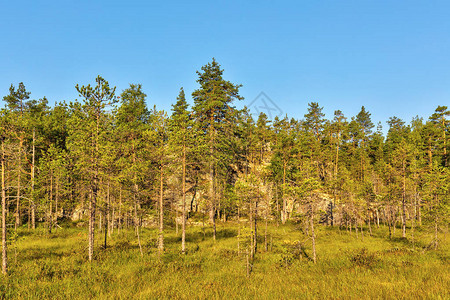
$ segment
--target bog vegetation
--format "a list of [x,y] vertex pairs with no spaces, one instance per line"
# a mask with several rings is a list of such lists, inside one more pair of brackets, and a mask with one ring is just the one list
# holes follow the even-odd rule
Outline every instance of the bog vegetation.
[[132,84],[120,94],[100,75],[92,85],[76,85],[80,100],[61,102],[49,107],[46,99],[32,100],[23,83],[11,87],[0,113],[2,212],[2,273],[0,292],[2,297],[39,298],[120,297],[215,298],[298,298],[422,297],[443,298],[449,297],[448,246],[447,238],[450,204],[449,109],[440,105],[428,119],[416,117],[408,124],[396,117],[389,118],[387,136],[382,134],[382,123],[375,127],[365,107],[350,119],[337,110],[332,120],[326,120],[319,103],[308,103],[308,113],[300,120],[276,117],[272,120],[262,112],[255,120],[247,109],[237,110],[233,103],[243,99],[239,93],[240,85],[225,80],[219,64],[214,60],[197,72],[199,86],[188,102],[182,87],[170,113],[147,107],[147,99],[140,84]]

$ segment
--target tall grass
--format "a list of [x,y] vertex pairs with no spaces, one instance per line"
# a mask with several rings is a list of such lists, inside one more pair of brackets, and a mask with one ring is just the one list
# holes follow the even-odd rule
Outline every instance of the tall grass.
[[91,264],[87,260],[87,231],[82,228],[64,228],[50,235],[38,230],[33,233],[23,229],[19,232],[16,255],[11,250],[9,254],[10,270],[8,277],[0,277],[0,294],[2,298],[53,299],[109,298],[116,299],[138,298],[147,299],[161,298],[172,299],[283,299],[306,298],[329,299],[394,298],[416,299],[421,298],[450,299],[449,246],[442,235],[441,247],[436,251],[427,247],[432,239],[432,234],[425,231],[416,230],[414,247],[410,240],[398,238],[388,239],[386,229],[382,228],[374,230],[373,236],[350,233],[337,228],[323,227],[319,229],[317,244],[318,263],[314,264],[309,257],[311,252],[310,241],[295,225],[269,226],[269,235],[272,241],[268,252],[264,252],[264,239],[260,236],[259,245],[250,277],[246,272],[246,256],[241,241],[241,255],[237,250],[237,228],[235,224],[220,224],[218,228],[217,241],[212,240],[210,228],[203,233],[201,226],[189,228],[187,234],[187,255],[181,254],[181,238],[172,231],[167,232],[165,236],[166,253],[159,256],[156,248],[157,232],[152,229],[143,229],[141,236],[145,256],[141,257],[137,240],[132,230],[113,234],[109,240],[107,249],[101,249],[102,237],[97,234],[98,245],[95,249],[95,259]]

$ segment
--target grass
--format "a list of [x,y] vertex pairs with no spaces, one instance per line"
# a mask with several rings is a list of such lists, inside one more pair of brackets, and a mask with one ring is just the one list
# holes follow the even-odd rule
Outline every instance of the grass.
[[[141,236],[144,253],[142,258],[133,230],[112,233],[107,249],[101,249],[101,237],[97,233],[98,245],[95,250],[95,262],[87,262],[87,230],[83,228],[63,228],[50,235],[38,230],[33,233],[21,228],[15,251],[11,245],[9,253],[10,272],[7,277],[0,277],[0,297],[8,299],[16,298],[39,299],[82,299],[87,298],[124,299],[131,298],[154,299],[289,299],[302,298],[335,299],[387,298],[410,299],[424,298],[437,299],[450,299],[449,247],[443,236],[440,248],[436,251],[427,247],[432,239],[432,234],[420,229],[415,232],[415,246],[409,240],[396,237],[389,241],[386,228],[375,229],[372,237],[364,231],[364,237],[335,228],[319,227],[317,242],[318,261],[315,265],[309,258],[311,251],[311,242],[294,224],[268,227],[273,242],[268,252],[264,252],[264,239],[260,236],[259,247],[250,277],[246,273],[246,256],[237,252],[237,224],[219,224],[217,241],[213,242],[210,228],[204,234],[201,227],[190,227],[187,233],[187,255],[180,254],[180,238],[172,229],[165,233],[166,253],[158,256],[156,245],[157,233],[156,229],[143,229]],[[263,234],[264,227],[261,223],[258,233]],[[301,251],[298,245],[299,241],[302,245]]]

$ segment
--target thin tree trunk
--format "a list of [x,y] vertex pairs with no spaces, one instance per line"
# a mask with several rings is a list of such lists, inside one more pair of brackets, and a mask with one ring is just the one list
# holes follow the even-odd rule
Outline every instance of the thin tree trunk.
[[111,234],[113,230],[114,214],[114,207],[111,211],[111,202],[110,187],[110,183],[108,180],[107,197],[107,217],[108,223],[107,221],[108,231],[108,237],[111,237]]
[[267,235],[268,223],[267,218],[266,216],[265,223],[265,229],[264,238],[265,248],[265,252],[269,251],[268,250]]
[[141,257],[143,257],[143,252],[141,243],[140,238],[139,226],[137,210],[138,206],[138,202],[139,200],[137,199],[138,187],[137,183],[135,181],[134,187],[134,191],[133,195],[134,199],[134,219],[133,221],[135,229],[135,233],[137,237],[139,247],[140,251]]
[[282,224],[285,224],[287,219],[287,206],[286,199],[284,193],[285,186],[286,172],[286,161],[284,161],[283,166],[283,183],[282,196],[283,200],[282,217]]
[[276,224],[278,228],[279,225],[279,218],[280,214],[279,210],[279,206],[278,189],[278,182],[276,182],[275,187],[276,206],[277,213],[276,216]]
[[421,207],[421,199],[419,196],[417,200],[418,210],[418,225],[421,226],[422,226],[422,222]]
[[211,161],[209,168],[210,185],[209,189],[209,193],[211,201],[210,220],[212,221],[213,225],[213,239],[215,242],[216,238],[216,222],[215,218],[216,212],[216,208],[214,188],[214,169]]
[[379,223],[380,225],[379,220],[379,212],[377,207],[376,212],[377,224],[377,228],[379,228]]
[[92,188],[91,194],[91,198],[89,204],[89,246],[88,253],[90,263],[93,260],[94,246],[95,222],[96,203],[97,197],[97,184],[96,177],[98,176],[94,176],[94,182]]
[[432,138],[433,137],[429,136],[428,141],[428,165],[431,171],[432,167]]
[[247,277],[251,276],[250,275],[251,270],[250,266],[249,257],[248,248],[246,251],[246,269]]
[[104,217],[104,226],[103,224],[104,230],[104,244],[103,246],[105,250],[107,247],[108,228],[109,225],[108,220],[108,209],[107,204],[108,206],[107,202],[106,205],[105,209],[103,213]]
[[[6,196],[5,173],[5,154],[4,143],[2,139],[2,155],[1,163],[2,171],[1,175],[2,193],[2,272],[5,276],[7,273],[7,241],[6,218]],[[1,138],[3,139],[4,137]]]
[[[100,208],[99,220],[98,225],[98,230],[101,234],[102,230],[102,226],[104,211],[104,209],[103,209]],[[103,211],[103,212],[102,214],[102,209]]]
[[393,238],[392,237],[392,228],[391,230],[392,224],[391,226],[392,222],[392,212],[389,212],[389,217],[387,221],[389,229],[389,239]]
[[437,250],[438,246],[438,217],[436,212],[435,221],[435,238],[434,249]]
[[18,165],[17,184],[16,204],[15,228],[16,232],[20,224],[20,203],[21,185],[21,175],[22,171],[21,160],[22,142],[23,144],[22,138],[20,138],[18,152]]
[[33,132],[32,149],[32,157],[31,176],[31,200],[31,223],[33,231],[36,227],[35,220],[35,207],[36,209],[35,202],[34,194],[35,186],[35,128],[33,128]]
[[114,233],[115,223],[116,218],[115,211],[115,204],[112,209],[112,219],[111,223],[110,236]]
[[255,201],[255,205],[254,220],[254,246],[253,257],[254,257],[257,251],[257,244],[258,246],[257,239],[257,227],[258,209],[258,202],[260,201]]
[[109,226],[109,197],[110,189],[109,182],[108,180],[107,192],[105,204],[106,206],[104,212],[104,249],[108,248],[107,247],[108,228]]
[[[411,229],[411,238],[413,246],[413,250],[415,247],[414,233],[415,227],[416,211],[416,207],[414,204],[414,217],[412,218]],[[414,201],[416,204],[416,199]],[[416,193],[415,196],[416,198]]]
[[[435,233],[434,231],[435,235],[434,248],[436,251],[438,247],[438,214],[439,213],[435,212],[434,225],[435,225]],[[435,195],[435,203],[437,203],[437,195]]]
[[49,203],[48,222],[48,232],[50,235],[52,230],[53,216],[53,209],[52,205],[53,197],[53,172],[51,172],[50,179],[50,184],[49,199]]
[[252,198],[250,198],[249,209],[249,214],[250,232],[250,257],[253,257],[254,245],[254,240],[253,235],[254,237],[253,224],[253,207]]
[[99,148],[99,137],[100,115],[100,111],[96,110],[96,130],[94,133],[94,137],[92,140],[91,166],[94,172],[92,180],[91,191],[91,197],[89,205],[89,240],[88,251],[89,263],[93,260],[94,247],[95,239],[95,219],[97,199],[98,195],[99,183],[99,164],[98,160]]
[[122,225],[122,216],[121,212],[122,204],[122,190],[120,184],[119,186],[119,204],[118,221],[118,234],[120,234],[120,232]]
[[163,223],[164,212],[163,209],[163,168],[161,164],[160,169],[160,191],[159,208],[160,212],[159,227],[159,241],[158,246],[159,254],[161,254],[164,252],[164,248]]
[[310,222],[312,237],[312,244],[313,258],[313,262],[316,263],[316,243],[315,239],[316,239],[314,227],[314,217],[313,208],[311,204],[311,215]]
[[[176,232],[176,236],[178,236],[179,232],[178,217],[178,210],[176,206],[176,202],[175,204],[175,222]],[[175,197],[174,200],[175,202]]]
[[55,231],[57,231],[58,223],[57,225],[58,217],[58,209],[59,191],[59,177],[56,178],[55,195],[55,206],[54,223]]
[[406,238],[406,171],[405,162],[403,159],[403,173],[402,192],[402,237],[405,238]]
[[[214,186],[214,144],[215,132],[213,128],[211,131],[210,129],[210,141],[209,148],[210,146],[209,160],[210,158],[209,165],[209,178],[210,182],[209,191],[209,195],[211,203],[210,220],[212,221],[213,225],[213,239],[215,242],[216,238],[216,225],[215,221],[216,209]],[[210,117],[210,124],[212,125],[214,122],[213,114]]]
[[335,206],[336,202],[337,192],[336,190],[337,186],[338,165],[339,155],[340,134],[340,130],[338,133],[338,134],[336,146],[335,166],[335,170],[334,179],[335,179],[334,186],[334,201],[332,202],[331,209],[331,226],[334,226],[334,219],[333,210]]
[[182,173],[182,198],[183,196],[182,202],[183,200],[182,207],[182,253],[185,254],[186,248],[186,244],[185,240],[186,236],[186,146],[187,145],[183,144],[183,152]]
[[238,253],[238,257],[240,254],[240,236],[241,232],[240,217],[240,209],[238,205],[237,217],[238,219],[238,228],[237,243]]

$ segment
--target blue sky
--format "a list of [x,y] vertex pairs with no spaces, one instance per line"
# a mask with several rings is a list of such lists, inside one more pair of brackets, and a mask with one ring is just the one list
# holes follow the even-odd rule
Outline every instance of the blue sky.
[[74,85],[92,83],[97,75],[101,75],[120,91],[128,87],[129,83],[141,83],[148,96],[148,105],[167,110],[174,103],[180,87],[184,87],[189,96],[197,86],[195,71],[215,57],[225,70],[224,78],[243,85],[241,93],[245,98],[237,107],[249,104],[263,90],[288,117],[302,118],[306,111],[308,102],[318,101],[329,119],[335,110],[340,108],[348,118],[358,113],[362,105],[372,113],[373,122],[382,121],[385,128],[388,117],[396,115],[408,122],[416,115],[428,117],[438,105],[450,105],[450,3],[445,1],[180,1],[2,1],[0,8],[0,95],[5,96],[11,83],[16,85],[22,81],[35,99],[47,96],[51,102],[78,98]]

